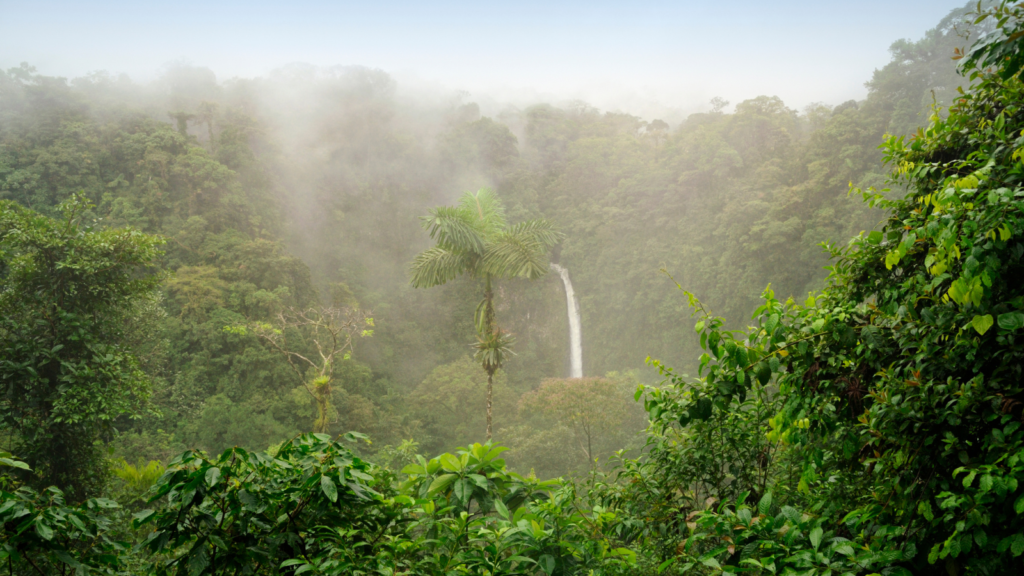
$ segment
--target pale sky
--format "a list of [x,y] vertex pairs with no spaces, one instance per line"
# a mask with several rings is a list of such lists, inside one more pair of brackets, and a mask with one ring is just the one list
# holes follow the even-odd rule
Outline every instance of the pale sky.
[[605,1],[435,2],[293,0],[288,2],[161,0],[55,2],[46,0],[0,0],[0,68],[28,62],[45,74],[72,77],[99,70],[128,74],[139,82],[157,77],[163,65],[177,60],[212,68],[220,78],[260,75],[288,63],[303,62],[321,66],[358,65],[383,69],[407,85],[423,84],[521,104],[531,100],[583,99],[603,109],[618,109],[643,115],[655,108],[703,109],[710,98],[719,95],[735,103],[761,94],[778,95],[793,109],[818,101],[835,104],[865,95],[864,82],[889,59],[888,46],[899,38],[917,39],[964,0],[760,1]]

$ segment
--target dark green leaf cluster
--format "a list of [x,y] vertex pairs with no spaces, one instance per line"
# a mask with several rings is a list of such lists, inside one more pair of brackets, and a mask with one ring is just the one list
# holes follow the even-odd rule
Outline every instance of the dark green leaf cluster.
[[0,203],[0,391],[0,422],[16,435],[15,448],[37,471],[41,485],[55,484],[80,498],[95,490],[100,466],[92,444],[120,416],[141,416],[146,410],[150,393],[149,379],[143,372],[129,342],[126,326],[146,310],[145,305],[151,299],[161,277],[152,270],[163,241],[132,229],[93,229],[81,221],[89,206],[82,196],[75,196],[60,206],[61,220],[53,220],[9,202]]
[[[1024,13],[1024,5],[1002,0],[996,5],[981,11],[982,4],[978,2],[978,12],[975,25],[990,19],[996,21],[996,30],[980,39],[966,55],[964,68],[980,70],[991,68],[1005,81],[1017,75],[1024,67]],[[957,57],[961,58],[965,55],[958,50]]]
[[747,505],[748,494],[743,494],[734,502],[726,502],[691,515],[693,535],[681,544],[679,557],[668,560],[658,567],[659,573],[679,562],[679,569],[685,573],[698,569],[724,569],[717,559],[725,556],[739,560],[729,571],[777,574],[855,574],[875,570],[894,576],[910,576],[910,572],[903,568],[890,566],[901,557],[897,552],[867,550],[837,532],[820,518],[801,512],[790,506],[773,506],[773,496],[769,491],[754,505]]
[[234,448],[213,459],[196,452],[187,452],[175,459],[155,485],[151,501],[165,504],[158,509],[136,513],[134,527],[152,525],[152,531],[139,546],[155,556],[154,574],[247,574],[278,573],[278,568],[296,567],[296,574],[314,569],[321,574],[345,574],[373,570],[387,562],[382,544],[403,509],[395,504],[387,475],[354,455],[347,447],[325,435],[304,435],[282,446],[276,456]]
[[[122,574],[125,567],[124,556],[130,551],[130,544],[117,540],[112,514],[118,507],[117,502],[104,498],[92,498],[78,505],[67,505],[64,492],[52,486],[38,492],[26,486],[6,490],[7,486],[0,485],[0,563],[13,574],[15,567],[37,574]],[[27,470],[27,465],[4,452],[0,464]]]
[[276,455],[232,449],[213,459],[192,451],[178,457],[153,488],[150,501],[162,507],[136,513],[133,526],[152,530],[138,548],[151,554],[153,574],[398,574],[585,574],[596,568],[630,563],[632,556],[627,550],[610,550],[598,534],[608,517],[595,510],[586,515],[578,508],[574,491],[556,481],[541,482],[509,472],[498,455],[505,449],[481,444],[405,467],[409,478],[399,486],[388,471],[359,459],[341,441],[359,441],[360,435],[350,434],[336,440],[324,435],[309,433],[284,444]]

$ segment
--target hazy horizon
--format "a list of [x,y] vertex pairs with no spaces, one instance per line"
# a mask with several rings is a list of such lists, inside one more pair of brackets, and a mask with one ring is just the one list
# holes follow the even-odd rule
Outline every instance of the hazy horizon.
[[728,6],[699,3],[641,2],[623,6],[605,2],[509,3],[480,6],[461,1],[427,5],[397,2],[360,5],[306,0],[287,7],[265,3],[221,2],[209,5],[191,1],[137,3],[1,2],[6,17],[0,38],[0,67],[7,69],[26,61],[45,75],[76,77],[97,71],[129,75],[136,83],[155,79],[168,64],[183,62],[212,69],[220,80],[263,75],[296,62],[322,67],[355,65],[384,70],[398,81],[401,90],[443,93],[464,92],[468,99],[518,105],[580,99],[603,110],[622,111],[645,117],[679,117],[708,108],[709,99],[718,96],[735,103],[763,94],[779,96],[793,109],[815,102],[837,103],[866,96],[864,81],[889,60],[888,47],[899,38],[918,39],[953,8],[963,5],[959,0],[866,1],[854,8],[797,0],[779,3],[732,2]]

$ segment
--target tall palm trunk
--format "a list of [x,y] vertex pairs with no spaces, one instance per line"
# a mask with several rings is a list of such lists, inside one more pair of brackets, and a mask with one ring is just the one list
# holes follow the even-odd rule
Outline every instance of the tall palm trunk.
[[[484,321],[484,332],[483,336],[486,338],[492,338],[496,336],[496,330],[493,305],[493,293],[491,275],[488,273],[485,277],[485,298]],[[488,374],[488,379],[486,397],[486,436],[488,442],[492,439],[492,407],[493,385],[493,378],[494,372],[500,367],[488,365],[484,367]]]
[[492,382],[493,378],[493,373],[489,371],[488,374],[487,390],[486,409],[486,436],[488,443],[492,438],[492,394],[493,386]]

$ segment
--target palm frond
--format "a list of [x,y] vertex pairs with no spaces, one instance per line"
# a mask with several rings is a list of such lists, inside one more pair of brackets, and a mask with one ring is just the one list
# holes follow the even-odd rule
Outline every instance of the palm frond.
[[517,224],[499,234],[487,246],[482,263],[483,270],[496,276],[505,278],[518,277],[533,279],[544,275],[548,272],[547,252],[563,238],[549,223],[543,220],[534,220]]
[[542,219],[536,219],[519,223],[512,226],[507,230],[508,234],[518,237],[531,237],[537,242],[543,246],[545,250],[549,250],[563,240],[565,235],[557,230],[550,222]]
[[423,226],[428,232],[431,238],[436,241],[438,245],[454,252],[469,252],[480,254],[484,251],[485,237],[480,223],[476,221],[473,213],[461,207],[452,207],[446,206],[432,209],[429,216],[422,218]]
[[482,262],[482,270],[495,276],[504,278],[523,277],[531,279],[542,276],[547,270],[546,255],[542,245],[530,238],[517,237],[507,233],[501,235],[493,242],[489,244]]
[[502,204],[496,193],[488,188],[483,188],[475,193],[469,192],[464,193],[460,199],[459,207],[463,210],[470,212],[479,224],[485,237],[493,236],[501,232],[507,226]]
[[411,269],[412,276],[411,285],[415,288],[427,288],[447,283],[467,271],[470,265],[467,255],[458,253],[448,249],[436,246],[417,255],[412,264]]

